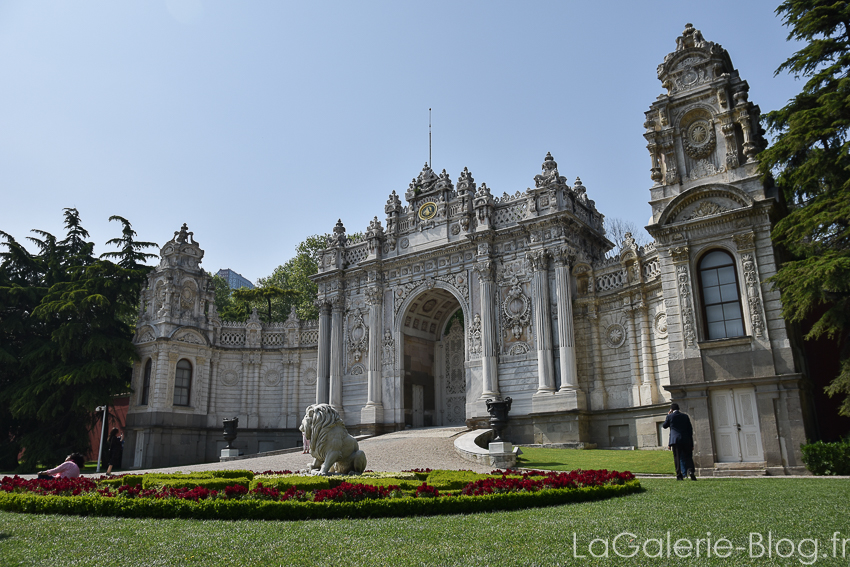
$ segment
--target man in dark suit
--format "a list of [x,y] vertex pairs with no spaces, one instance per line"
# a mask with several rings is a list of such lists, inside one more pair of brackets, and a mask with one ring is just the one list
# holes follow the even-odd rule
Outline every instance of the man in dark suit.
[[672,403],[665,421],[661,427],[670,430],[668,444],[673,451],[677,480],[683,480],[684,474],[688,474],[692,480],[696,481],[692,454],[694,446],[692,425],[688,416],[680,412],[678,403]]

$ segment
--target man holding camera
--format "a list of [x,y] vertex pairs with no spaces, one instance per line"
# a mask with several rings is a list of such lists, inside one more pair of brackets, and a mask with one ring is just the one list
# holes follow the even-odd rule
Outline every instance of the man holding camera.
[[678,403],[672,403],[662,427],[670,430],[668,444],[673,451],[677,480],[683,480],[686,473],[692,481],[696,481],[693,459],[693,450],[694,446],[692,425],[688,416],[680,412]]

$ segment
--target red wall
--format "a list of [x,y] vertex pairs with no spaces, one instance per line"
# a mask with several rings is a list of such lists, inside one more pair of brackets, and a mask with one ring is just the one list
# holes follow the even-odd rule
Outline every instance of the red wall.
[[[120,435],[123,435],[125,426],[129,403],[129,396],[115,397],[108,409],[108,413],[107,422],[104,434],[107,438],[112,427],[118,427]],[[90,448],[86,457],[88,461],[96,461],[98,457],[98,449],[99,445],[98,440],[101,434],[101,429],[103,414],[101,411],[97,416],[97,422],[95,427],[90,433]],[[107,456],[103,455],[101,460],[105,461]]]

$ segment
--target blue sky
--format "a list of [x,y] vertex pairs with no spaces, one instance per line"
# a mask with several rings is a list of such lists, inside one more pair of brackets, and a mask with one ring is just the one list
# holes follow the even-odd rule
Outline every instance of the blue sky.
[[402,194],[428,159],[428,108],[433,108],[433,167],[457,177],[465,166],[496,195],[525,190],[550,151],[571,183],[579,175],[600,212],[644,226],[649,214],[650,161],[643,137],[644,112],[662,90],[655,71],[689,21],[708,39],[723,45],[750,88],[750,99],[765,112],[783,106],[802,86],[791,77],[772,73],[794,50],[772,2],[715,0],[710,2],[497,2],[228,2],[208,0],[47,2],[27,0],[0,3],[0,228],[21,240],[36,228],[62,235],[62,207],[77,207],[101,254],[106,240],[120,235],[120,225],[107,222],[111,214],[129,218],[141,239],[164,244],[185,221],[206,253],[203,265],[210,272],[227,266],[255,281],[294,255],[295,246],[309,234],[329,232],[339,217],[349,231],[363,231],[374,215],[384,222],[384,204],[392,189]]

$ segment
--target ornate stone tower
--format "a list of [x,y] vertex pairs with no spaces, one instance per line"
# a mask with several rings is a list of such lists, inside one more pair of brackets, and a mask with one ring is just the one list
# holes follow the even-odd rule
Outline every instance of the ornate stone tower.
[[689,23],[657,71],[665,91],[646,112],[645,133],[652,162],[651,221],[647,228],[657,241],[669,332],[669,391],[694,419],[697,436],[697,466],[707,471],[752,469],[778,473],[802,470],[798,445],[806,440],[807,409],[806,385],[786,322],[780,316],[780,297],[765,280],[775,273],[777,259],[769,236],[773,218],[782,211],[777,190],[761,181],[756,156],[765,145],[759,125],[759,108],[748,101],[748,86],[733,67],[727,50],[705,38]]

